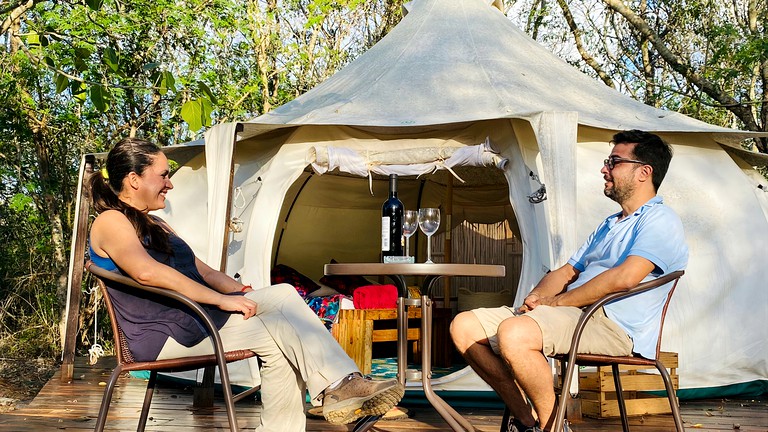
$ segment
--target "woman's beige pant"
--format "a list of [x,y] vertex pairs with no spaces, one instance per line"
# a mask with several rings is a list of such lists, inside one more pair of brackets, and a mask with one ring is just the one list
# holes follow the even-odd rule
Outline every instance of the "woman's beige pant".
[[[261,392],[263,407],[260,426],[257,430],[261,432],[297,432],[305,430],[305,390],[309,390],[312,399],[317,398],[330,384],[347,375],[359,371],[355,363],[350,359],[323,325],[317,316],[306,304],[291,285],[281,284],[251,291],[245,295],[258,304],[257,314],[246,321],[240,314],[234,314],[221,329],[220,333],[225,350],[249,349],[255,352],[262,362],[261,371]],[[174,340],[169,338],[158,357],[160,359],[213,353],[213,348],[208,338],[193,347],[184,347]]]

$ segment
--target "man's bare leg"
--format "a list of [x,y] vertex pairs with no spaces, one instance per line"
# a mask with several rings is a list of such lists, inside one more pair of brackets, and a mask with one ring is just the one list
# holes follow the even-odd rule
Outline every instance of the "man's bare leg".
[[543,343],[541,331],[537,323],[529,317],[522,316],[505,320],[499,327],[498,333],[501,356],[511,370],[520,386],[531,401],[535,411],[538,415],[541,426],[544,430],[549,430],[554,420],[554,410],[556,401],[552,370],[546,358],[542,353]]
[[510,410],[514,417],[524,424],[531,425],[535,422],[531,409],[508,367],[502,359],[492,351],[483,329],[475,314],[471,312],[462,312],[452,321],[450,330],[453,341],[459,351],[475,372],[487,383],[491,386],[502,399]]

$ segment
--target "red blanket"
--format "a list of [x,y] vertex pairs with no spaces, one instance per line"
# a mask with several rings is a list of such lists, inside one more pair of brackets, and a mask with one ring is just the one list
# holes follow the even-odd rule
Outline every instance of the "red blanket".
[[396,307],[398,294],[397,289],[394,285],[389,284],[387,285],[374,285],[362,286],[355,289],[353,293],[353,304],[356,309],[388,309]]

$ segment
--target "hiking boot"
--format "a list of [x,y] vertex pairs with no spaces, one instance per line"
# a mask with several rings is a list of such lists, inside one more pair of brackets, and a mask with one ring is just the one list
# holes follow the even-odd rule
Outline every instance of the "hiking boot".
[[382,416],[398,403],[404,394],[404,387],[395,379],[380,381],[362,377],[358,374],[351,374],[344,378],[342,382],[333,389],[326,389],[323,396],[323,415],[330,424],[347,424],[365,416]]

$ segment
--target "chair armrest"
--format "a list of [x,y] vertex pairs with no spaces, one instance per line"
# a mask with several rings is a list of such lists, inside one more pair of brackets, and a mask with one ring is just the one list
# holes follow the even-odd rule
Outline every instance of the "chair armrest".
[[202,321],[208,331],[214,347],[214,351],[218,359],[224,360],[224,351],[222,342],[217,328],[209,315],[197,302],[182,294],[172,290],[168,289],[140,284],[130,277],[103,269],[88,259],[85,265],[86,269],[91,273],[101,279],[110,281],[175,300],[190,308]]
[[616,292],[606,295],[585,309],[580,320],[586,321],[590,317],[600,308],[607,303],[613,301],[651,290],[657,288],[683,276],[684,271],[676,271],[660,277],[656,279],[641,283],[634,287],[629,289]]
[[676,271],[653,280],[641,283],[634,287],[629,289],[616,292],[606,295],[585,309],[580,318],[576,326],[572,339],[569,357],[570,363],[574,360],[577,350],[572,348],[577,347],[584,329],[589,318],[599,309],[604,305],[609,302],[631,296],[657,288],[677,279],[684,275],[684,271]]

